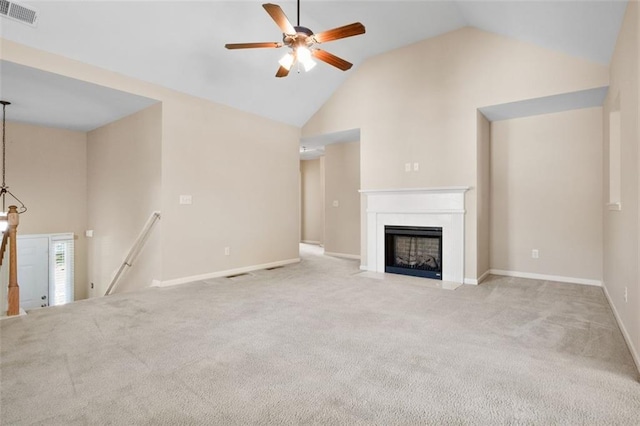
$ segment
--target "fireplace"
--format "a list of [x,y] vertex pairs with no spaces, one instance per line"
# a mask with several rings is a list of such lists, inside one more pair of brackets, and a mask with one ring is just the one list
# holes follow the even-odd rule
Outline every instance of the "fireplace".
[[385,227],[385,272],[429,278],[442,280],[442,227],[437,227],[386,226]]
[[464,269],[465,235],[464,231],[465,215],[465,193],[470,187],[439,187],[437,188],[422,188],[363,190],[359,191],[366,196],[367,219],[366,224],[366,264],[360,267],[370,271],[384,273],[386,268],[385,263],[386,234],[385,227],[440,227],[442,232],[441,249],[441,278],[443,282],[464,283]]

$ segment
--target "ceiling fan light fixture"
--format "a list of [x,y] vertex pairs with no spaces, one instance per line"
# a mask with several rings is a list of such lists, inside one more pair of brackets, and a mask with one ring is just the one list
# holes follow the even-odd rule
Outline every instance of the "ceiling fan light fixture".
[[312,54],[310,50],[305,46],[301,45],[296,48],[296,56],[298,61],[303,65],[306,73],[315,67],[316,63],[312,58]]
[[308,72],[316,66],[316,62],[309,58],[309,59],[303,62],[302,63],[306,73],[307,72]]
[[288,53],[280,59],[279,62],[280,65],[287,70],[291,70],[290,69],[293,64],[295,60],[295,58],[293,54],[292,53]]

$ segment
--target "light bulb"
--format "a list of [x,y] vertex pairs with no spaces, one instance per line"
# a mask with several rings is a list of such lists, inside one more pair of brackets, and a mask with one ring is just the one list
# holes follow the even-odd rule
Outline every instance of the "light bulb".
[[303,46],[299,46],[296,50],[297,60],[304,66],[305,72],[307,72],[314,68],[316,64],[316,62],[312,60],[312,53],[307,47]]
[[298,60],[304,64],[306,61],[311,60],[311,53],[309,49],[307,47],[303,46],[299,46],[296,51]]
[[308,72],[316,66],[316,62],[310,58],[303,62],[303,67],[304,65],[305,72]]
[[280,59],[279,62],[280,65],[287,70],[291,70],[290,69],[295,59],[293,54],[289,53],[288,53]]

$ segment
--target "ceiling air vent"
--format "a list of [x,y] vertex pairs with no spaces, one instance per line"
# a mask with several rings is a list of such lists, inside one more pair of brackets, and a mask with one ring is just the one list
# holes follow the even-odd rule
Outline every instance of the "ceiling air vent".
[[36,26],[37,20],[37,11],[31,7],[23,4],[19,4],[15,2],[4,0],[0,0],[0,15],[9,18],[32,26]]

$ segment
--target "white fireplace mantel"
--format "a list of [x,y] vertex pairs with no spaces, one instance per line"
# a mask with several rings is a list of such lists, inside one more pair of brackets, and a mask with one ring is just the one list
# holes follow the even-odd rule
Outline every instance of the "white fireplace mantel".
[[464,202],[465,192],[471,188],[464,186],[448,187],[395,189],[373,190],[360,190],[361,193],[367,196],[367,270],[377,272],[385,272],[385,226],[408,226],[441,227],[443,232],[442,247],[443,256],[442,263],[442,277],[444,281],[464,283],[464,219],[465,209]]

